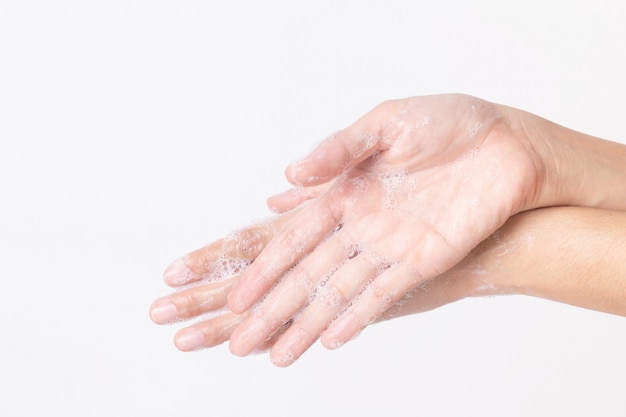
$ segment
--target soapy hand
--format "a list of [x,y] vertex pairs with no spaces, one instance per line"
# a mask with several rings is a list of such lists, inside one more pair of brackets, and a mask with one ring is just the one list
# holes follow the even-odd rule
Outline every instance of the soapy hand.
[[[166,269],[165,282],[179,290],[154,302],[150,310],[152,320],[162,324],[200,317],[200,321],[178,332],[175,341],[180,350],[194,350],[231,341],[230,350],[239,355],[270,348],[272,361],[281,366],[292,364],[319,336],[327,347],[338,347],[370,323],[428,310],[465,297],[508,293],[532,295],[626,316],[623,305],[625,286],[617,278],[625,268],[622,253],[626,204],[625,146],[568,129],[531,114],[466,96],[450,95],[406,99],[383,103],[356,123],[321,144],[311,155],[288,168],[286,173],[295,188],[268,200],[269,207],[283,215],[245,228],[177,260]],[[561,206],[540,211],[528,209]]]
[[[250,266],[244,270],[228,297],[228,306],[236,315],[252,310],[231,334],[230,350],[237,355],[246,355],[254,351],[287,323],[292,325],[277,339],[271,351],[272,360],[279,365],[289,365],[320,337],[326,348],[337,348],[360,332],[410,291],[451,268],[514,214],[537,206],[545,171],[544,161],[536,151],[537,141],[518,127],[517,112],[463,94],[411,98],[383,103],[354,124],[325,141],[307,157],[286,169],[287,178],[298,187],[318,186],[328,183],[320,196],[301,207],[283,226]],[[281,212],[281,202],[290,205],[285,196],[274,200]]]
[[[154,301],[150,308],[150,316],[155,323],[163,325],[198,319],[178,332],[174,337],[175,344],[181,351],[192,351],[216,346],[228,341],[233,332],[249,313],[235,314],[227,308],[227,297],[244,268],[251,263],[271,239],[299,209],[290,206],[296,201],[291,197],[281,203],[282,207],[290,207],[294,210],[263,222],[250,225],[178,259],[167,267],[164,276],[166,283],[178,290]],[[474,294],[485,295],[484,291],[476,291],[481,287],[485,287],[483,276],[478,279],[471,274],[471,268],[461,265],[454,272],[430,281],[405,296],[401,301],[394,304],[380,319],[385,320],[405,315],[426,311]],[[289,321],[255,348],[255,352],[268,351],[290,325]],[[469,259],[465,262],[471,266],[473,261]]]
[[[164,282],[178,291],[155,300],[150,307],[150,317],[156,324],[169,324],[204,317],[204,319],[180,330],[175,337],[175,344],[180,350],[189,351],[216,346],[228,341],[234,328],[246,317],[247,313],[239,314],[232,313],[227,307],[227,297],[241,273],[258,255],[270,240],[298,211],[294,210],[286,214],[242,228],[225,237],[189,253],[171,263],[165,270]],[[271,339],[257,347],[260,352],[271,345]]]

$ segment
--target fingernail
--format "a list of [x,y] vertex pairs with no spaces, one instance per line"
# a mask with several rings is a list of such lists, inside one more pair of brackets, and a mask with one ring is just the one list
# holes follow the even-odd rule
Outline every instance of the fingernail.
[[278,207],[271,205],[271,203],[269,203],[267,204],[268,208],[272,214],[281,214],[281,212]]
[[163,324],[170,323],[176,320],[178,316],[177,308],[173,303],[169,302],[161,303],[155,305],[151,308],[150,313],[151,318],[155,323],[159,324]]
[[288,181],[297,187],[302,187],[307,185],[303,180],[304,175],[308,170],[307,166],[311,161],[310,155],[292,162],[293,163],[289,164],[285,171],[285,175]]
[[287,349],[282,351],[278,354],[272,355],[271,359],[274,364],[281,367],[285,367],[295,362],[295,357],[294,353],[290,350]]
[[180,333],[176,338],[176,344],[179,349],[183,351],[190,351],[198,348],[203,345],[205,336],[201,331],[194,329],[190,329]]
[[191,271],[187,265],[184,257],[176,260],[171,263],[166,269],[164,273],[164,279],[167,284],[172,285],[181,285],[198,278],[198,275]]
[[333,350],[341,348],[344,344],[344,342],[338,339],[334,339],[336,340],[332,340],[329,344],[329,349]]

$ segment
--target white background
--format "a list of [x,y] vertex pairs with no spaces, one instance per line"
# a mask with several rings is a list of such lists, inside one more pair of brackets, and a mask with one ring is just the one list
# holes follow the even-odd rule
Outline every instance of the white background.
[[232,357],[225,346],[192,354],[177,352],[171,340],[178,326],[158,327],[148,319],[150,301],[170,291],[162,282],[162,270],[171,260],[252,220],[268,216],[264,198],[287,187],[282,169],[336,129],[343,127],[386,98],[460,91],[537,113],[564,125],[611,140],[624,141],[626,5],[623,1],[373,1],[45,0],[0,0],[0,259],[2,283],[0,306],[0,416],[182,416],[186,415],[261,416],[413,415],[438,416],[623,416],[626,405],[626,323],[623,318],[540,300],[518,297],[467,300],[428,313],[374,326],[339,351],[326,351],[318,344],[289,369],[275,368],[266,356]]

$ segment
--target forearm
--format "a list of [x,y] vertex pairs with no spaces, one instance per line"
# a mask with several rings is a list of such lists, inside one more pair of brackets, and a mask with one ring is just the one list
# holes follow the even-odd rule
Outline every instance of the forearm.
[[478,283],[476,287],[480,293],[481,282],[486,291],[531,295],[592,309],[626,316],[626,216],[623,212],[571,207],[561,207],[531,211],[514,216],[495,234],[478,247],[460,268],[473,268],[473,279]]
[[519,294],[539,297],[604,312],[626,316],[626,216],[626,212],[611,211],[576,207],[555,207],[524,212],[513,217],[500,229],[477,247],[461,262],[454,268],[413,291],[400,303],[392,307],[381,319],[388,319],[430,310],[466,297],[505,294]]

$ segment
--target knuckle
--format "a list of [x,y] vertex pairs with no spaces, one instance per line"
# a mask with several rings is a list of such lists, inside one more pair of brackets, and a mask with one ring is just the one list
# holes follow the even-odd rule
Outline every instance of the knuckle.
[[265,229],[256,227],[258,228],[249,229],[243,234],[242,238],[239,243],[240,254],[245,258],[256,257],[262,250],[266,246],[268,239],[267,233]]
[[358,323],[363,326],[367,326],[375,322],[390,308],[394,305],[395,299],[393,295],[393,292],[383,287],[370,284],[363,295],[358,304],[354,306],[352,313]]
[[204,345],[208,347],[217,345],[223,343],[225,340],[224,334],[224,330],[220,322],[216,323],[210,323],[213,325],[208,329],[211,331],[205,331],[205,336]]
[[185,291],[178,294],[175,301],[179,315],[184,317],[188,316],[193,309],[196,303],[196,298],[193,293],[194,292]]
[[268,231],[265,227],[260,227],[258,226],[238,231],[232,239],[227,240],[224,245],[224,253],[228,256],[235,258],[252,259],[256,258],[266,246],[270,237]]
[[335,282],[336,283],[328,283],[323,287],[321,289],[318,295],[318,298],[321,303],[326,306],[338,306],[346,304],[349,300],[347,295],[349,290],[339,283]]
[[179,312],[179,315],[183,317],[192,317],[214,309],[216,307],[222,304],[224,297],[222,292],[229,287],[225,286],[218,291],[212,291],[202,286],[182,291],[176,295],[175,303]]
[[282,232],[281,237],[281,242],[290,249],[296,251],[294,252],[300,253],[304,251],[305,238],[303,233],[299,230],[295,228],[288,228]]
[[378,305],[382,307],[381,313],[389,307],[389,306],[393,304],[394,300],[393,292],[382,286],[372,284],[370,287],[371,292]]
[[380,314],[374,313],[367,313],[363,312],[357,313],[355,311],[354,316],[356,320],[356,321],[359,325],[363,327],[368,326],[376,322],[381,313]]
[[388,99],[390,100],[385,100],[381,102],[375,107],[374,112],[379,116],[384,117],[396,113],[401,106],[402,100],[398,99]]
[[310,293],[315,290],[316,281],[310,272],[304,267],[300,266],[290,273],[290,281],[294,287],[293,291],[297,291],[301,293]]
[[395,107],[395,102],[396,104],[397,100],[392,99],[388,99],[382,101],[377,105],[375,109],[379,111],[388,111]]

